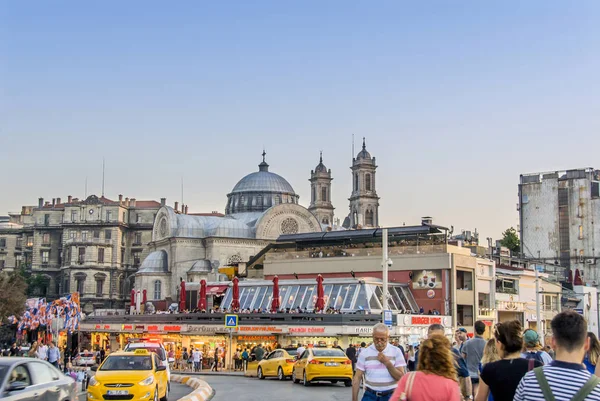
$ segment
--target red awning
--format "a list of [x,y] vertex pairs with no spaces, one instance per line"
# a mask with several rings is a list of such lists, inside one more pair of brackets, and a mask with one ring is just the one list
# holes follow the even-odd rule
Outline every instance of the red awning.
[[215,285],[213,286],[207,286],[207,291],[206,289],[207,295],[217,295],[222,294],[227,290],[229,286],[227,285]]

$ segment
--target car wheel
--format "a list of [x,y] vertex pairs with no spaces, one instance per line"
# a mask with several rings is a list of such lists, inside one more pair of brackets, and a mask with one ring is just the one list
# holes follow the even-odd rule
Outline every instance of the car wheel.
[[307,379],[306,374],[306,372],[304,372],[303,375],[303,379],[302,384],[306,387],[308,387],[310,384]]
[[169,391],[169,387],[168,384],[165,390],[165,394],[163,398],[162,397],[160,401],[168,401]]
[[296,378],[295,369],[293,369],[292,372],[292,382],[294,383],[298,383],[301,381]]
[[262,380],[266,378],[264,376],[263,373],[262,368],[260,367],[258,367],[257,374],[258,379]]
[[281,367],[279,367],[278,370],[278,379],[281,381],[285,380],[285,375],[284,377],[283,371]]
[[352,385],[352,381],[350,380],[348,380],[344,382],[345,387],[351,387]]
[[158,394],[159,390],[158,392],[158,386],[157,388],[156,386],[154,395],[153,399],[154,401],[158,401],[159,399]]

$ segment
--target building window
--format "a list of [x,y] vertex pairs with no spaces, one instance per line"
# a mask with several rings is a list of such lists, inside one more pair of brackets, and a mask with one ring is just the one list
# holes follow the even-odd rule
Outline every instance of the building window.
[[316,200],[316,189],[313,185],[312,190],[312,202],[314,203]]
[[138,267],[140,264],[141,252],[132,252],[133,261],[133,265],[134,267]]
[[500,293],[512,294],[516,294],[518,293],[517,288],[518,290],[518,283],[517,281],[512,279],[508,279],[498,278],[496,281],[496,291]]
[[321,197],[323,202],[326,202],[327,200],[327,187],[323,187],[321,190]]
[[142,243],[142,234],[141,232],[136,232],[135,234],[135,238],[133,246],[134,245],[141,245]]
[[141,215],[138,213],[136,213],[136,223],[141,223]]
[[81,237],[82,241],[86,241],[87,239],[87,231],[82,231],[81,233]]
[[368,209],[365,213],[365,225],[368,226],[374,226],[374,215],[373,211],[369,210]]
[[358,173],[355,173],[354,180],[354,185],[355,191],[358,191],[359,189],[359,178]]
[[5,248],[6,246],[6,239],[4,238],[0,238],[0,248]]
[[104,248],[99,248],[98,251],[98,263],[104,263]]
[[102,280],[97,280],[96,283],[96,297],[102,297],[103,295],[103,289],[104,281]]
[[111,240],[112,238],[112,231],[110,230],[106,230],[105,233],[105,239],[107,240]]
[[77,214],[76,210],[72,210],[71,213],[71,221],[74,222],[75,222],[77,218]]
[[473,290],[473,276],[472,272],[470,272],[458,270],[456,273],[457,277],[457,289],[460,290],[466,290],[470,291]]
[[45,245],[49,245],[50,243],[50,234],[48,233],[44,233],[42,236],[42,244]]
[[49,214],[45,214],[44,217],[44,225],[47,226],[50,224],[50,216]]
[[22,255],[18,254],[19,255],[15,255],[16,262],[16,266],[14,267],[19,268],[20,268],[22,263]]
[[326,217],[322,219],[322,224],[328,225],[329,223],[329,221],[327,217]]
[[106,220],[107,222],[111,221],[111,212],[112,211],[108,210],[106,212]]
[[546,311],[557,311],[556,299],[554,296],[550,295],[544,295],[544,300],[543,309]]
[[479,308],[488,309],[492,308],[491,307],[490,302],[490,294],[484,293],[478,293],[478,301]]
[[365,185],[366,191],[371,191],[371,176],[370,174],[366,174],[365,177]]
[[0,269],[3,269],[5,266],[5,262],[4,255],[0,255]]
[[42,262],[43,264],[47,264],[49,261],[49,256],[50,252],[48,251],[43,251],[42,254]]
[[70,231],[69,234],[70,239],[73,239],[73,241],[76,237],[76,232],[74,231]]
[[93,230],[93,238],[95,239],[99,239],[100,237],[100,232],[99,230],[95,230],[94,232]]
[[582,240],[583,238],[583,226],[581,225],[579,225],[579,239]]
[[17,237],[16,240],[16,248],[22,248],[22,242],[23,238],[21,237]]
[[83,264],[85,261],[85,255],[86,251],[85,247],[80,247],[78,250],[78,262],[79,264]]
[[122,215],[122,221],[125,222],[126,222],[126,212],[123,212]]
[[154,300],[160,300],[162,299],[161,288],[162,284],[160,280],[156,280],[154,283]]
[[472,326],[474,322],[473,321],[473,309],[472,305],[457,305],[457,326]]
[[125,250],[123,247],[121,250],[121,256],[120,261],[122,265],[125,264]]
[[84,292],[85,286],[85,278],[78,278],[76,279],[77,287],[77,292],[81,294],[85,293]]

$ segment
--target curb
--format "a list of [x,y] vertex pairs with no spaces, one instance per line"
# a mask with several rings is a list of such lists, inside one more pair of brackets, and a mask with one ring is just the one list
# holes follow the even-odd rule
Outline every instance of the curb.
[[205,381],[200,379],[192,378],[189,376],[175,375],[171,375],[171,381],[178,383],[184,384],[194,389],[191,393],[179,399],[179,401],[208,401],[212,399],[215,394],[215,392],[209,384]]
[[187,373],[187,375],[192,376],[203,376],[210,377],[208,376],[218,377],[222,376],[231,377],[241,377],[239,378],[248,377],[243,374],[230,372],[209,373],[203,372],[189,372],[191,373]]

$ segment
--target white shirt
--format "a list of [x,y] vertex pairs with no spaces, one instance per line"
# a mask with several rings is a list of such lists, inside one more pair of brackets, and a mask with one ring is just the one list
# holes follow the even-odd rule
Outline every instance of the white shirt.
[[196,350],[194,351],[193,352],[193,358],[194,362],[200,362],[200,361],[202,357],[202,353],[200,351]]
[[[397,381],[391,375],[385,365],[378,360],[378,356],[379,352],[373,344],[366,348],[363,348],[358,358],[356,369],[363,371],[364,383],[365,385],[375,391],[383,391],[392,390],[397,387]],[[395,368],[404,367],[406,364],[404,357],[398,347],[388,344],[382,353],[393,363]]]
[[299,359],[304,352],[305,352],[306,348],[303,346],[301,346],[297,348],[297,355]]
[[39,359],[46,360],[48,355],[47,354],[48,348],[46,345],[43,345],[39,346],[36,352],[36,354]]

